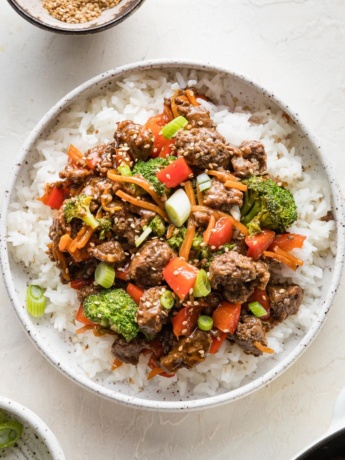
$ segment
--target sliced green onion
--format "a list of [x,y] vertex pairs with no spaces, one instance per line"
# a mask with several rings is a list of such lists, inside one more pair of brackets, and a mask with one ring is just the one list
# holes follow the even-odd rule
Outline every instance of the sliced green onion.
[[7,421],[7,419],[6,415],[4,411],[0,410],[0,424],[6,421]]
[[206,271],[202,269],[200,269],[197,275],[194,286],[193,291],[194,298],[195,297],[203,297],[208,295],[211,291],[211,286]]
[[45,290],[40,287],[36,285],[29,285],[26,292],[26,308],[29,314],[35,317],[39,317],[43,315],[45,310],[46,304],[46,298],[44,295]]
[[188,124],[188,120],[182,116],[178,116],[162,128],[161,133],[165,138],[169,140],[176,135],[179,130],[185,128]]
[[162,306],[166,309],[170,310],[174,305],[175,300],[174,299],[172,292],[170,290],[166,290],[162,295],[160,298],[160,302]]
[[125,164],[117,167],[117,171],[123,176],[132,176],[132,172],[129,166]]
[[256,301],[248,304],[248,307],[253,314],[257,317],[267,316],[267,312],[263,306],[257,301]]
[[199,185],[199,189],[201,193],[202,192],[211,188],[212,184],[212,183],[210,180],[209,182],[205,182]]
[[181,227],[188,218],[190,214],[191,210],[191,205],[187,195],[183,189],[178,189],[165,203],[165,208],[168,215],[170,221],[177,227]]
[[113,285],[115,278],[115,271],[114,267],[107,264],[105,262],[101,262],[96,268],[95,273],[95,282],[99,285],[107,289],[111,287]]
[[11,420],[6,421],[0,424],[0,447],[1,449],[9,447],[15,444],[22,435],[23,427],[21,423],[17,421]]
[[199,188],[199,189],[201,192],[206,190],[210,188],[212,184],[211,179],[206,173],[203,173],[197,176],[197,181]]
[[208,331],[212,329],[213,325],[213,320],[210,316],[204,315],[200,315],[197,321],[197,322],[199,329],[203,330],[204,331]]
[[142,234],[137,238],[135,240],[135,246],[138,247],[141,245],[150,234],[152,232],[152,228],[150,227],[146,227]]

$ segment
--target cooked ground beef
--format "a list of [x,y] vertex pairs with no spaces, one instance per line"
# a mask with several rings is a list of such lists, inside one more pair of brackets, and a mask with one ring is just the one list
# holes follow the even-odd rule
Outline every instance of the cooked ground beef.
[[116,264],[116,266],[120,266],[125,261],[126,257],[125,253],[120,243],[116,241],[108,241],[95,246],[88,249],[89,253],[98,260],[112,264]]
[[216,256],[211,263],[209,269],[209,278],[213,289],[223,289],[224,296],[229,302],[238,303],[242,303],[246,301],[248,297],[252,294],[255,288],[261,289],[265,289],[270,276],[265,263],[258,261],[253,261],[252,259],[242,255],[235,251],[229,251],[229,252]]
[[139,363],[139,357],[142,351],[146,348],[148,348],[148,344],[145,340],[138,338],[134,338],[128,343],[124,338],[120,337],[112,344],[112,352],[115,357],[124,363],[127,363],[135,365]]
[[177,344],[175,344],[169,354],[160,359],[160,363],[164,369],[165,369],[169,372],[174,372],[183,367],[190,368],[197,364],[205,360],[205,354],[209,351],[212,341],[209,333],[197,329],[188,337],[180,338]]
[[224,183],[216,179],[212,179],[211,183],[211,187],[204,192],[202,200],[204,205],[215,209],[219,209],[228,213],[234,205],[238,205],[240,208],[243,204],[243,193],[239,190],[233,188],[229,188],[225,187]]
[[97,294],[102,288],[92,283],[88,285],[81,287],[77,292],[78,299],[82,304],[84,300],[84,299],[90,295]]
[[151,153],[154,141],[154,137],[151,131],[143,128],[141,125],[134,123],[130,120],[126,120],[121,122],[117,124],[117,129],[114,136],[118,146],[122,147],[126,146],[129,148],[129,152],[134,160],[146,160]]
[[303,296],[303,291],[301,287],[297,285],[275,285],[271,284],[267,286],[267,292],[269,297],[271,312],[271,317],[279,322],[284,321],[288,316],[296,314],[302,302]]
[[216,169],[221,168],[228,169],[230,162],[230,151],[223,136],[213,129],[203,128],[194,128],[190,130],[180,130],[176,137],[176,147],[178,156],[183,156],[189,165],[198,169]]
[[266,160],[267,158],[264,147],[260,142],[254,141],[244,141],[239,147],[239,149],[234,150],[234,154],[231,160],[232,166],[236,175],[242,178],[255,174],[262,174],[266,170],[267,164]]
[[235,342],[243,349],[244,353],[253,355],[257,356],[262,355],[262,351],[259,350],[253,343],[253,342],[257,341],[264,346],[267,346],[267,342],[264,331],[262,323],[260,319],[253,316],[245,316],[241,318],[235,333],[232,337]]
[[162,306],[160,300],[162,295],[166,289],[163,287],[153,287],[146,290],[140,300],[137,312],[136,320],[141,330],[146,333],[150,335],[155,335],[162,329],[162,325],[166,322],[168,317],[169,311]]
[[138,285],[145,288],[160,285],[162,282],[162,273],[165,266],[167,265],[171,258],[175,256],[174,252],[166,242],[156,238],[145,243],[139,251],[135,255],[131,261],[129,270],[130,278],[135,280]]

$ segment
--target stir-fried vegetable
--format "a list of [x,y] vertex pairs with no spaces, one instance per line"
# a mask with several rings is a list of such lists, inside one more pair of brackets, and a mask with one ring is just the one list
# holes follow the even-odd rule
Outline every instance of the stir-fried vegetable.
[[161,305],[166,309],[169,310],[174,306],[175,300],[171,291],[169,290],[165,290],[163,294],[161,295],[160,300]]
[[208,239],[208,243],[211,248],[217,249],[225,244],[230,242],[232,238],[233,234],[233,227],[232,220],[226,217],[222,217],[215,223],[215,227],[212,230],[209,238]]
[[7,417],[2,415],[0,425],[0,449],[4,449],[13,446],[20,438],[22,434],[23,430],[23,425],[19,421],[7,419]]
[[182,301],[188,294],[193,292],[193,289],[198,272],[198,269],[181,258],[175,257],[167,264],[163,271],[163,276],[165,280],[170,287],[177,295]]
[[95,282],[99,285],[106,289],[110,288],[113,284],[115,279],[115,268],[103,262],[102,262],[96,267],[95,274]]
[[166,212],[168,216],[170,221],[177,227],[181,227],[188,218],[190,214],[191,210],[191,205],[186,193],[183,189],[179,189],[166,201],[165,206]]
[[162,183],[166,185],[166,187],[170,188],[174,188],[180,185],[180,184],[193,176],[193,172],[183,157],[180,157],[174,161],[165,168],[156,174],[157,179]]
[[90,204],[92,200],[92,196],[82,195],[82,194],[74,197],[65,202],[64,209],[65,218],[67,223],[69,223],[75,218],[80,219],[88,225],[93,229],[98,228],[99,224],[97,220],[93,215],[90,210]]
[[179,130],[185,128],[188,124],[188,120],[186,119],[182,116],[178,116],[167,124],[161,129],[161,133],[165,138],[169,140],[173,138],[177,134]]
[[204,331],[208,331],[212,329],[213,325],[213,320],[210,316],[204,315],[200,315],[197,321],[197,322],[199,329],[203,330]]
[[26,292],[26,308],[30,315],[36,317],[41,317],[44,313],[46,306],[46,298],[44,294],[45,290],[40,287],[36,285],[29,285]]
[[270,230],[264,230],[259,233],[245,237],[245,242],[248,246],[247,257],[251,257],[255,260],[257,260],[262,256],[263,252],[267,250],[270,245],[271,245],[275,238],[275,232]]
[[202,269],[201,268],[198,272],[193,289],[193,293],[194,297],[206,297],[211,291],[211,286],[206,272]]
[[237,325],[239,321],[241,309],[241,304],[233,304],[226,301],[222,301],[218,308],[213,312],[213,322],[214,326],[220,330],[220,331],[232,334],[236,331]]

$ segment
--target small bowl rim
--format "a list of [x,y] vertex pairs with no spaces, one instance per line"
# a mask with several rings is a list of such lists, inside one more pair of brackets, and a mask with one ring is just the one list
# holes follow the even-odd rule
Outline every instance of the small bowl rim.
[[65,455],[59,442],[55,435],[48,426],[36,413],[19,403],[13,400],[3,396],[0,396],[0,409],[5,410],[21,422],[29,425],[39,437],[43,440],[54,460],[65,460]]
[[104,31],[108,29],[117,25],[134,13],[143,3],[146,0],[136,0],[136,3],[124,14],[104,24],[84,29],[68,29],[60,28],[57,26],[49,25],[37,19],[32,16],[24,9],[17,3],[17,0],[7,0],[10,5],[19,15],[30,23],[44,30],[61,34],[68,35],[86,35]]
[[[212,64],[180,59],[154,59],[130,64],[106,71],[90,79],[78,86],[62,98],[44,115],[31,132],[22,146],[21,151],[11,172],[2,204],[0,226],[0,252],[2,269],[6,287],[10,298],[20,322],[26,330],[36,346],[49,362],[71,380],[86,389],[113,401],[132,407],[151,410],[170,411],[198,410],[216,406],[242,398],[265,386],[279,376],[296,361],[317,335],[324,323],[328,312],[333,302],[341,277],[345,254],[345,218],[342,197],[338,183],[327,158],[313,136],[299,117],[289,106],[259,84],[251,79],[226,68]],[[320,309],[322,313],[293,350],[281,361],[276,364],[273,368],[254,380],[238,388],[216,395],[193,400],[171,401],[143,399],[130,395],[126,395],[102,386],[84,376],[76,376],[75,371],[63,365],[46,352],[39,344],[32,326],[21,313],[22,306],[18,300],[11,274],[7,246],[6,230],[7,226],[7,211],[17,175],[20,171],[22,163],[34,144],[53,119],[76,99],[95,86],[100,86],[109,79],[118,78],[127,74],[132,71],[143,71],[151,69],[177,69],[182,67],[202,71],[218,72],[243,82],[253,89],[267,97],[290,116],[308,139],[325,172],[334,202],[337,236],[337,253],[335,257],[331,280],[325,299]]]

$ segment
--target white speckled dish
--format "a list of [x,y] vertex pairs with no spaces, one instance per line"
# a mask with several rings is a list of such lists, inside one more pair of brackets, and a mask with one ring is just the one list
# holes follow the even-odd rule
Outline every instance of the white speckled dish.
[[41,28],[54,32],[65,34],[74,34],[76,35],[89,34],[105,30],[118,24],[131,15],[142,4],[144,0],[122,0],[117,6],[104,11],[98,18],[84,23],[76,24],[71,24],[58,20],[49,14],[42,6],[42,0],[7,0],[17,13],[19,13],[25,19],[31,23]]
[[0,396],[0,410],[3,411],[8,419],[20,422],[23,426],[23,431],[21,437],[14,446],[4,449],[0,449],[0,459],[17,460],[65,460],[65,456],[55,436],[48,427],[35,413],[16,402]]
[[[341,196],[326,157],[320,150],[315,141],[304,126],[299,120],[297,115],[262,88],[241,76],[218,67],[187,62],[165,61],[152,61],[143,63],[130,65],[104,73],[78,87],[59,102],[47,113],[34,129],[23,147],[12,173],[11,179],[3,201],[1,225],[1,258],[3,272],[8,292],[20,320],[33,341],[44,356],[67,376],[80,385],[107,398],[132,406],[149,409],[162,410],[189,410],[205,408],[236,400],[262,387],[284,372],[302,353],[315,337],[322,325],[330,308],[339,283],[344,258],[345,222]],[[225,78],[229,91],[245,105],[256,110],[268,107],[275,109],[283,109],[296,123],[296,135],[294,141],[305,163],[319,175],[328,181],[332,197],[333,212],[336,220],[336,240],[337,254],[330,269],[325,271],[322,295],[319,301],[319,314],[311,328],[302,336],[292,336],[287,340],[284,352],[263,362],[259,371],[247,378],[239,388],[229,391],[224,390],[211,397],[194,396],[190,391],[182,399],[174,389],[162,392],[153,380],[151,385],[135,396],[131,395],[126,384],[120,383],[109,385],[103,377],[91,380],[78,365],[69,342],[63,340],[48,321],[32,319],[27,313],[25,307],[25,290],[30,277],[23,268],[10,259],[6,242],[7,210],[12,198],[12,191],[15,186],[22,183],[27,184],[29,167],[38,160],[33,153],[33,147],[40,138],[44,138],[57,119],[62,110],[66,110],[72,102],[98,95],[105,89],[111,89],[116,81],[120,80],[133,71],[138,72],[153,68],[162,69],[169,74],[174,74],[181,68],[194,69],[220,75]]]

